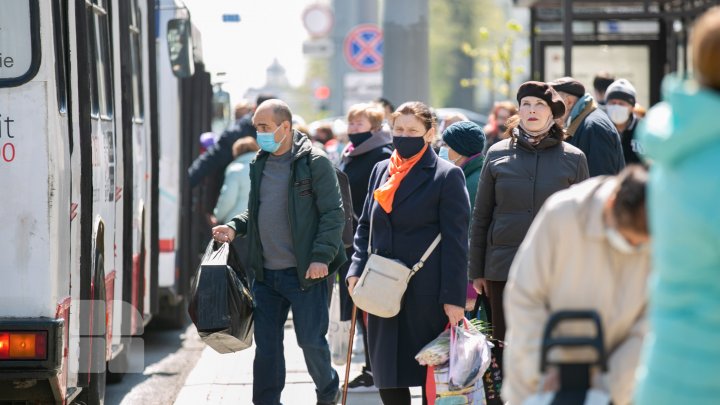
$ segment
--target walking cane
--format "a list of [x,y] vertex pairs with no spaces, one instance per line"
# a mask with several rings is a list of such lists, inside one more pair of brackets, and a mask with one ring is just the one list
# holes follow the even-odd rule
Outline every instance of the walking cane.
[[349,378],[352,355],[353,342],[354,340],[355,326],[357,318],[357,307],[353,304],[350,333],[349,334],[349,340],[347,354],[347,359],[345,371],[345,382],[343,388],[342,405],[346,405],[348,389],[348,382]]

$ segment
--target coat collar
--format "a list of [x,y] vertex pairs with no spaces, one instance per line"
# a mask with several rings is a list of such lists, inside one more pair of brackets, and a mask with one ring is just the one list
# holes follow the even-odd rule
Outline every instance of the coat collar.
[[466,177],[476,171],[481,169],[483,165],[484,161],[484,155],[480,154],[466,161],[462,169]]
[[606,203],[617,187],[617,178],[610,176],[603,176],[590,180],[596,182],[591,192],[586,196],[581,213],[585,227],[586,232],[589,238],[596,239],[605,239],[606,226],[603,215],[604,208]]

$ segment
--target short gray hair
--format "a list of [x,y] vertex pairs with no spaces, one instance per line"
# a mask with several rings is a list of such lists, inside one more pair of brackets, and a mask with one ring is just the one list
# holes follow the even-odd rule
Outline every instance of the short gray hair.
[[282,124],[283,121],[288,121],[292,129],[292,113],[288,105],[283,101],[279,99],[270,99],[263,102],[261,106],[266,106],[271,108],[273,113],[273,122],[278,126]]

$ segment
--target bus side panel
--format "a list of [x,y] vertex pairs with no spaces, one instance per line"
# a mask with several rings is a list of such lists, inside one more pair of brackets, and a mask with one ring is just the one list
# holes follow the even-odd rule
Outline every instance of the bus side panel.
[[158,88],[158,94],[162,96],[162,102],[158,101],[159,127],[159,244],[158,283],[161,288],[174,288],[176,276],[176,249],[179,239],[180,180],[179,176],[180,138],[179,116],[180,108],[178,101],[180,97],[178,81],[172,73],[168,56],[168,51],[166,39],[166,28],[168,20],[174,17],[173,13],[166,11],[159,11],[160,15],[159,21],[156,53]]
[[2,208],[0,232],[0,267],[3,271],[3,281],[0,285],[0,303],[3,313],[18,317],[54,317],[56,306],[54,282],[56,278],[49,276],[57,270],[51,268],[50,251],[57,235],[50,235],[50,228],[51,214],[50,204],[55,191],[50,187],[56,179],[51,179],[48,166],[50,161],[48,145],[47,90],[45,82],[33,81],[19,87],[0,90],[0,171],[0,191],[2,195]]

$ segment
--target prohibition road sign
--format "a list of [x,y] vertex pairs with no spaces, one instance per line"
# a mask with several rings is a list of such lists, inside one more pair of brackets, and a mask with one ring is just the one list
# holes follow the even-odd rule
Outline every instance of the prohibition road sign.
[[351,30],[345,39],[343,48],[345,57],[349,65],[356,70],[363,72],[371,72],[378,71],[382,68],[383,62],[382,51],[383,53],[383,37],[382,32],[377,25],[370,24],[366,24],[357,26]]

